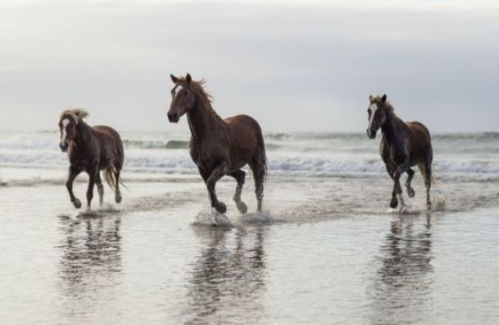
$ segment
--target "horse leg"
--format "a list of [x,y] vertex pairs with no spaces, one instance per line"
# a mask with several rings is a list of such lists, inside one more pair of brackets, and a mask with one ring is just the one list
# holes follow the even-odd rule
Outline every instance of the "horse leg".
[[386,167],[386,169],[390,177],[394,182],[394,186],[392,192],[392,197],[390,203],[390,207],[394,209],[398,206],[399,203],[397,197],[396,184],[394,178],[394,168],[390,167],[385,161]]
[[253,174],[255,185],[255,193],[258,204],[257,212],[261,212],[262,210],[262,205],[264,190],[265,167],[264,165],[256,161],[255,161],[250,164]]
[[81,208],[81,201],[77,198],[75,196],[73,192],[73,184],[75,179],[81,172],[81,170],[71,166],[69,169],[69,174],[68,179],[66,183],[66,185],[70,198],[70,199],[73,204],[77,209]]
[[122,200],[122,198],[120,190],[120,174],[121,170],[118,168],[116,168],[114,172],[116,184],[115,185],[115,201],[116,203],[120,203]]
[[95,183],[96,183],[99,196],[99,206],[102,207],[103,205],[104,188],[101,179],[100,174],[101,173],[97,172],[96,173]]
[[229,175],[236,179],[237,183],[236,191],[235,192],[233,199],[235,202],[238,209],[241,214],[245,214],[247,211],[247,206],[241,199],[241,194],[243,186],[245,182],[245,178],[246,174],[245,172],[241,170],[237,170]]
[[406,185],[407,193],[410,198],[412,198],[415,196],[415,192],[413,188],[411,187],[411,183],[415,173],[410,167],[407,171],[408,177],[405,184]]
[[206,181],[207,188],[210,196],[211,206],[215,208],[219,213],[226,213],[226,205],[222,202],[218,201],[216,194],[215,188],[216,184],[227,172],[227,168],[225,162],[223,162],[216,167]]
[[426,162],[422,169],[423,171],[424,169],[424,174],[426,190],[427,204],[427,209],[430,210],[431,210],[431,202],[430,191],[432,179],[432,175],[431,162]]
[[88,173],[89,175],[89,180],[87,192],[87,208],[90,209],[91,207],[91,203],[93,196],[93,191],[94,185],[96,181],[98,170],[96,172],[96,169],[90,169]]
[[[409,165],[407,161],[397,168],[393,175],[394,185],[393,191],[392,194],[392,201],[393,203],[393,198],[397,196],[402,208],[405,206],[403,195],[402,188],[400,184],[400,179],[401,175],[409,169]],[[396,208],[396,204],[395,206],[392,206],[392,208]]]

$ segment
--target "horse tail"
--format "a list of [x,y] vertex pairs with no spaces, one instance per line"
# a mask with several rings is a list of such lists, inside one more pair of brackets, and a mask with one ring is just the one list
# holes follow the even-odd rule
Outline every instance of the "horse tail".
[[[426,176],[426,171],[423,164],[418,164],[418,169],[419,167],[420,172],[425,179],[426,179],[427,175]],[[432,172],[430,179],[430,184],[436,184],[436,180]]]
[[104,177],[106,182],[111,188],[114,192],[116,190],[117,186],[118,185],[116,180],[114,168],[107,168],[104,172]]

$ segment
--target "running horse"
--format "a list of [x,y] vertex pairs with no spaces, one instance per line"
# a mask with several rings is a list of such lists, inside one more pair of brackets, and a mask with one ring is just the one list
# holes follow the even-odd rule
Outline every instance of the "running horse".
[[430,134],[427,128],[420,122],[405,122],[395,115],[393,106],[388,102],[386,94],[382,96],[369,96],[368,119],[369,122],[367,130],[368,138],[375,139],[377,131],[381,128],[382,134],[382,138],[380,144],[380,154],[386,166],[387,171],[394,182],[390,207],[396,209],[400,200],[401,208],[405,207],[399,179],[403,173],[407,173],[408,177],[406,183],[407,193],[410,198],[415,197],[415,192],[411,186],[411,182],[415,173],[411,167],[418,166],[425,180],[427,209],[431,210],[430,190],[432,179],[432,167],[433,153]]
[[124,151],[122,142],[118,133],[113,129],[107,126],[96,126],[92,127],[86,124],[84,118],[89,115],[85,110],[79,109],[69,109],[62,112],[59,119],[60,139],[60,149],[64,152],[68,152],[68,157],[70,162],[69,175],[66,185],[71,201],[76,208],[81,208],[81,201],[73,194],[73,183],[75,179],[81,172],[85,171],[89,176],[89,180],[87,193],[87,206],[90,210],[94,185],[97,185],[100,205],[102,207],[104,191],[100,175],[100,171],[104,171],[104,177],[106,181],[115,193],[115,202],[120,203],[122,199],[119,186],[120,182],[120,175],[124,160]]
[[211,104],[211,96],[203,89],[204,81],[194,81],[188,73],[185,77],[170,76],[174,86],[171,91],[172,101],[167,115],[170,123],[177,123],[182,115],[186,114],[191,133],[190,148],[190,154],[198,169],[200,174],[206,185],[212,207],[220,213],[226,213],[226,205],[218,200],[215,189],[216,183],[225,175],[233,177],[237,182],[236,190],[233,198],[240,213],[245,214],[248,206],[241,200],[241,194],[246,174],[242,169],[247,163],[252,171],[255,184],[255,191],[258,204],[258,212],[262,209],[263,192],[266,173],[266,157],[264,141],[261,129],[257,121],[246,115],[239,115],[223,119],[216,113]]

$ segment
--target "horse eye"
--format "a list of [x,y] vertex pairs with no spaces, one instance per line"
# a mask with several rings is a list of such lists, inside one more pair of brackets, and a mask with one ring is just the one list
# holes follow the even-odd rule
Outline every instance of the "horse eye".
[[371,109],[370,108],[367,110],[370,115],[371,113]]

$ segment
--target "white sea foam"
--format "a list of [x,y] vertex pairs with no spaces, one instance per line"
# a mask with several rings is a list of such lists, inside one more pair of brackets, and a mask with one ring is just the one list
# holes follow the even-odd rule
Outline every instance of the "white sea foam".
[[[272,134],[266,136],[269,174],[276,175],[332,176],[351,175],[385,175],[386,171],[378,152],[378,143],[358,134],[309,133],[297,134]],[[497,143],[498,135],[494,133],[465,135],[461,134],[434,136],[434,167],[435,175],[478,175],[499,176],[499,147]],[[126,149],[125,170],[146,173],[197,174],[197,169],[189,156],[187,145],[189,136],[185,134],[174,135],[166,133],[123,133],[123,138]],[[0,139],[0,167],[17,167],[31,168],[64,169],[68,166],[67,155],[61,153],[58,148],[59,134],[55,132],[3,133]],[[8,177],[3,175],[0,168],[0,178],[9,181]]]

